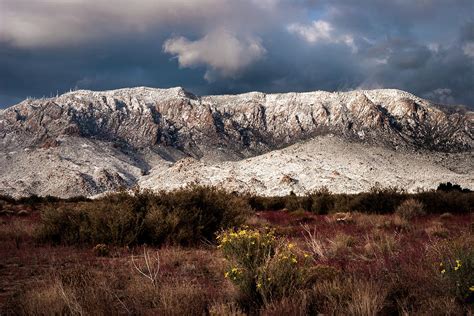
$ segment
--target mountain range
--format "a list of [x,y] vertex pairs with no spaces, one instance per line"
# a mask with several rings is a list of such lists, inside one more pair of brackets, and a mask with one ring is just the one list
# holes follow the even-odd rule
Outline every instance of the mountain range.
[[68,197],[79,195],[92,196],[123,187],[139,186],[156,190],[168,190],[194,183],[214,185],[233,191],[270,195],[301,194],[325,186],[334,192],[364,192],[374,185],[402,187],[410,191],[434,188],[441,182],[451,181],[472,189],[474,182],[473,144],[474,136],[474,112],[464,108],[439,105],[406,92],[392,89],[362,90],[343,92],[316,92],[271,94],[256,92],[234,95],[196,96],[180,87],[167,89],[140,87],[98,92],[83,90],[74,91],[52,98],[28,99],[16,105],[0,111],[0,193],[14,196],[49,195]]

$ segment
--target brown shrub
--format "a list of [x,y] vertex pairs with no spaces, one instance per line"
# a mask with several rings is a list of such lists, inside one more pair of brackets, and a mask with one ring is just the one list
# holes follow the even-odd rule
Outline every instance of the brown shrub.
[[401,203],[397,208],[395,213],[402,218],[409,221],[417,217],[425,215],[424,206],[420,201],[413,199],[408,199]]
[[92,250],[95,255],[101,257],[106,257],[110,255],[110,249],[107,245],[103,244],[97,244]]

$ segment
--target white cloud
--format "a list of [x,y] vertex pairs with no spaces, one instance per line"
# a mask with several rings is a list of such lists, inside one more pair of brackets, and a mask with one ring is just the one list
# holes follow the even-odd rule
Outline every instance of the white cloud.
[[234,77],[238,75],[241,70],[263,57],[266,51],[258,38],[248,36],[244,38],[238,38],[233,34],[223,29],[219,29],[208,34],[199,40],[191,41],[184,37],[176,37],[168,39],[163,46],[165,52],[176,56],[181,67],[192,67],[202,65],[209,67],[205,77],[208,81],[212,81],[216,75],[224,77]]
[[23,0],[0,0],[0,41],[5,41],[19,47],[39,47],[66,46],[72,44],[79,44],[92,40],[101,40],[131,34],[148,32],[158,34],[162,34],[171,30],[175,32],[190,31],[205,32],[222,27],[243,33],[258,33],[261,29],[270,28],[276,23],[280,23],[284,11],[280,7],[280,0],[241,0],[237,1],[229,0],[201,0],[197,1],[183,0],[113,0],[43,0],[39,1]]
[[329,43],[344,44],[351,48],[353,52],[357,52],[357,48],[354,42],[353,36],[349,34],[339,34],[335,29],[329,22],[322,20],[317,20],[308,25],[297,23],[295,23],[288,25],[287,29],[289,32],[297,35],[309,43],[313,44],[320,43]]
[[305,40],[310,43],[316,43],[320,41],[331,41],[331,34],[334,30],[330,23],[325,21],[319,20],[314,22],[310,25],[305,25],[297,23],[292,24],[288,26],[288,30],[292,33],[297,34]]
[[469,42],[463,45],[463,51],[465,55],[471,58],[474,58],[474,42]]

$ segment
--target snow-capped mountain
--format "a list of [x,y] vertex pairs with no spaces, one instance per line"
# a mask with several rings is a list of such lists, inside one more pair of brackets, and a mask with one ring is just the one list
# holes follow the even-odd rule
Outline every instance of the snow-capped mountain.
[[290,191],[301,193],[325,185],[334,191],[365,191],[376,182],[387,185],[398,185],[409,189],[434,187],[440,181],[451,181],[472,187],[474,180],[472,153],[474,134],[474,113],[466,110],[450,110],[403,91],[385,89],[330,93],[321,91],[302,93],[268,94],[257,92],[236,95],[196,96],[181,88],[157,89],[140,87],[99,92],[81,90],[46,99],[29,99],[0,112],[0,192],[13,195],[46,194],[64,196],[96,194],[123,186],[127,187],[137,184],[155,189],[170,189],[194,182],[223,186],[232,190],[249,191],[264,194],[286,194]]

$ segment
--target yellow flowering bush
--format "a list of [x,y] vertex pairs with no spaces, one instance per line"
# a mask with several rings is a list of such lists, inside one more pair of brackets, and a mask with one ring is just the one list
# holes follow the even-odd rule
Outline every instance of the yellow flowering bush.
[[440,263],[440,272],[450,286],[457,298],[464,302],[474,304],[474,249],[465,249],[463,250],[458,250],[453,259],[448,259]]
[[306,282],[311,261],[308,255],[303,254],[293,243],[284,243],[277,248],[274,256],[267,259],[263,265],[259,268],[257,279],[257,290],[266,304],[280,299],[284,297],[291,297],[296,291],[304,286]]
[[226,258],[234,262],[243,268],[249,270],[254,270],[258,267],[265,261],[267,257],[274,255],[277,242],[273,230],[267,230],[261,231],[252,229],[252,231],[245,226],[237,230],[228,230],[223,232],[217,236],[218,246],[222,251]]
[[251,304],[259,304],[293,294],[305,281],[305,263],[309,260],[309,256],[302,253],[295,245],[276,238],[272,230],[259,230],[243,227],[236,230],[227,230],[218,235],[218,247],[222,252],[225,258],[231,263],[224,276],[238,287],[243,300]]

